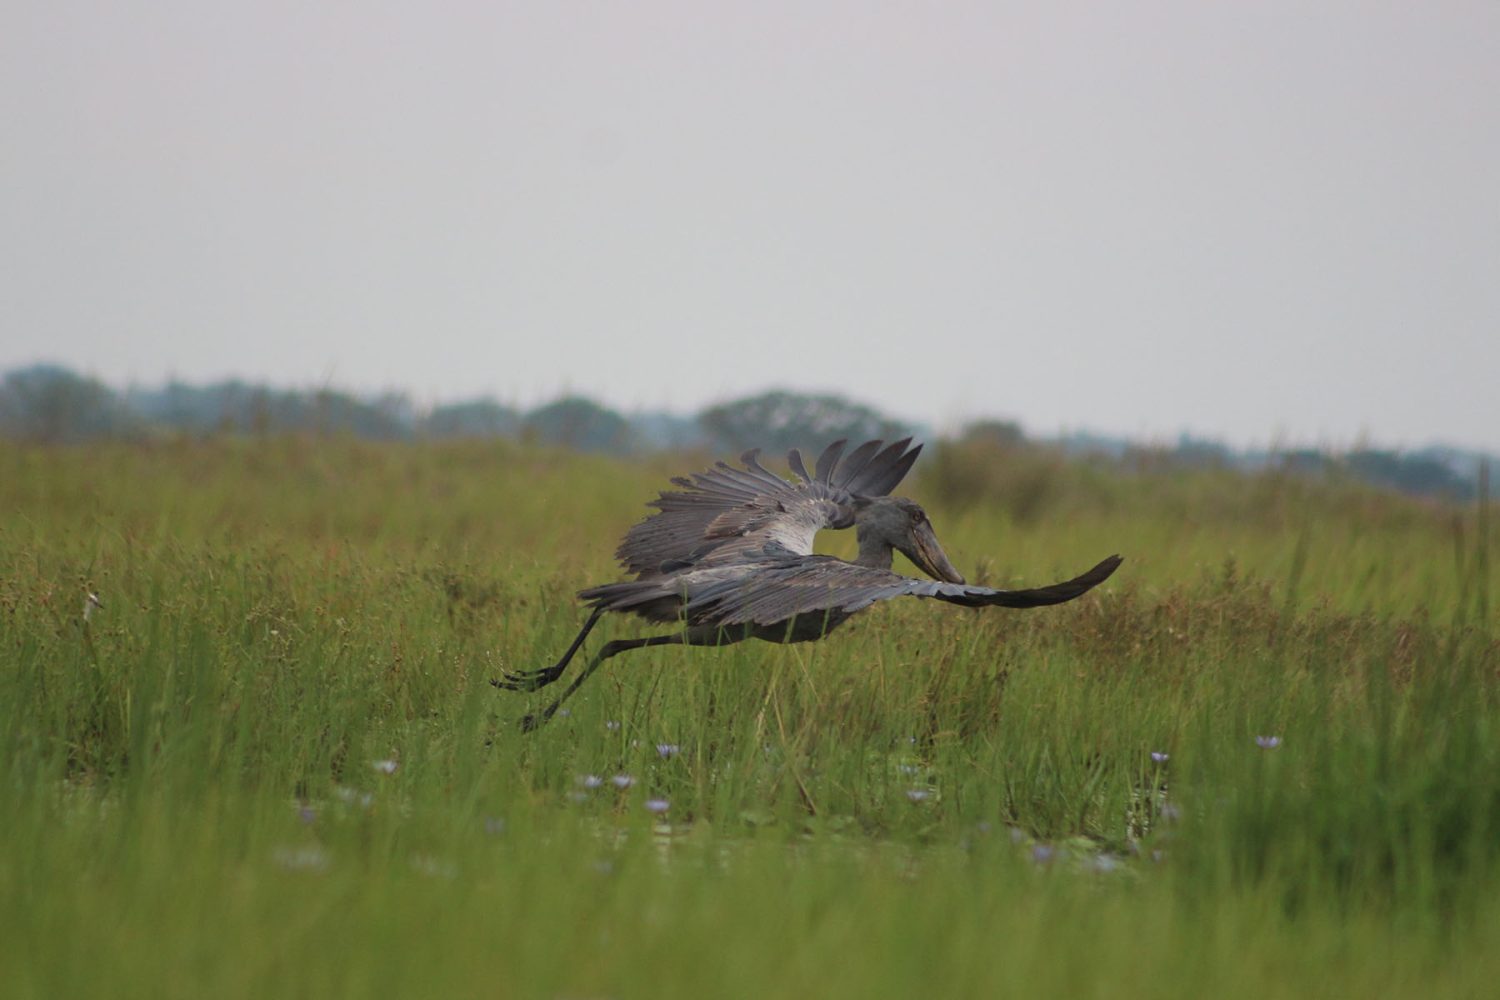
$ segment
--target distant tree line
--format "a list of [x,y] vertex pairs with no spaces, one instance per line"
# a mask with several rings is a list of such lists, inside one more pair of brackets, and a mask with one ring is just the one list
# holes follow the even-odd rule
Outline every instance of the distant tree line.
[[[169,435],[327,433],[386,441],[499,437],[615,455],[681,448],[733,453],[756,446],[773,455],[792,447],[815,448],[840,436],[854,441],[912,435],[932,439],[929,429],[886,415],[874,408],[836,395],[773,391],[716,404],[690,416],[658,411],[624,415],[589,399],[571,395],[525,411],[487,398],[440,405],[423,413],[399,392],[365,398],[333,389],[285,390],[233,380],[200,386],[173,381],[160,388],[131,388],[121,393],[98,381],[57,365],[37,365],[8,371],[0,381],[0,436],[36,443],[66,444],[106,438],[139,439]],[[1475,497],[1481,468],[1491,457],[1474,451],[1443,447],[1404,451],[1363,448],[1341,453],[1318,451],[1236,451],[1221,443],[1183,435],[1174,445],[1144,447],[1122,438],[1076,433],[1048,439],[1028,437],[1018,423],[983,419],[963,427],[955,442],[971,448],[1046,450],[1062,460],[1091,459],[1133,469],[1222,468],[1253,472],[1275,467],[1293,473],[1348,477],[1409,494],[1464,499]]]
[[718,404],[689,417],[661,411],[627,416],[584,397],[568,396],[525,411],[490,399],[467,400],[420,412],[405,395],[390,393],[368,398],[332,389],[285,390],[233,380],[199,386],[173,381],[160,388],[132,387],[120,394],[99,381],[56,365],[38,365],[9,371],[0,382],[0,435],[29,442],[66,444],[104,438],[139,438],[165,434],[340,434],[378,440],[504,437],[588,451],[624,454],[655,450],[694,448],[738,451],[757,446],[774,453],[795,446],[812,447],[836,437],[864,438],[922,434],[922,427],[885,416],[872,408],[834,395],[812,395],[775,391]]

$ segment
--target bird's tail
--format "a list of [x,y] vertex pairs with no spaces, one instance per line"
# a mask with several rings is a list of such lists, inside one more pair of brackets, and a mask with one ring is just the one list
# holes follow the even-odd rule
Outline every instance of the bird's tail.
[[578,598],[592,607],[619,610],[629,607],[634,598],[644,593],[645,588],[638,581],[629,581],[595,586],[577,592]]
[[663,584],[660,580],[629,581],[596,586],[579,591],[577,596],[592,608],[620,612],[633,612],[657,620],[676,621],[682,597],[680,593]]

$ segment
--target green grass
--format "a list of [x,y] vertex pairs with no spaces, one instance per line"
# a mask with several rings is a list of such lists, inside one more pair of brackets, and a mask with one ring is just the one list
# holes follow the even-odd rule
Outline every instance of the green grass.
[[[872,609],[821,644],[638,651],[611,662],[543,732],[524,736],[514,721],[548,697],[495,692],[488,677],[552,661],[583,621],[572,592],[614,578],[613,545],[667,476],[700,465],[702,456],[630,464],[498,445],[396,446],[289,439],[55,449],[0,446],[0,966],[7,997],[372,995],[455,996],[1484,996],[1500,971],[1500,651],[1491,599],[1500,586],[1483,517],[1334,484],[1206,473],[1117,475],[1020,456],[953,450],[932,458],[909,492],[927,504],[950,556],[970,577],[1031,586],[1074,574],[1115,550],[1128,561],[1102,590],[1066,607],[1016,614],[913,601]],[[594,641],[643,631],[623,619],[597,629]],[[663,820],[644,808],[651,797],[671,803]],[[106,605],[82,620],[90,588]]]

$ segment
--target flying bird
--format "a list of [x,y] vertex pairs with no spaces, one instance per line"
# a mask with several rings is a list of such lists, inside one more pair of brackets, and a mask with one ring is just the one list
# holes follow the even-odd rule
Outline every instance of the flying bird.
[[[1122,561],[1116,554],[1071,580],[1036,589],[1006,591],[967,584],[946,556],[923,509],[911,500],[889,495],[911,468],[922,448],[907,438],[888,445],[878,440],[864,443],[845,456],[845,440],[833,442],[820,454],[810,475],[798,450],[788,452],[788,464],[798,480],[788,481],[762,467],[756,449],[742,454],[743,469],[719,461],[713,469],[671,480],[680,490],[664,491],[648,505],[658,510],[628,531],[615,555],[635,579],[584,589],[578,595],[593,611],[557,664],[491,681],[498,688],[529,692],[557,682],[604,612],[627,612],[682,628],[669,634],[606,642],[556,701],[521,721],[525,731],[540,727],[609,658],[629,650],[660,645],[722,646],[753,638],[780,643],[820,640],[856,613],[877,602],[900,596],[933,598],[965,606],[1039,607],[1071,601],[1106,580]],[[819,530],[855,528],[859,553],[853,562],[812,552]],[[902,552],[932,580],[906,577],[891,570],[894,551]]]

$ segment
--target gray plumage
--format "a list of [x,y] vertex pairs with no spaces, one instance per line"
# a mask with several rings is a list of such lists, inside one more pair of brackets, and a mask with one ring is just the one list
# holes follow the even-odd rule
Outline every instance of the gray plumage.
[[738,470],[721,461],[708,471],[672,479],[683,491],[666,491],[650,504],[660,511],[629,530],[616,553],[628,571],[640,577],[655,576],[698,561],[721,548],[750,552],[758,541],[782,540],[791,550],[811,553],[813,537],[819,529],[850,527],[856,498],[886,496],[904,478],[922,449],[905,439],[881,450],[882,441],[866,442],[840,462],[844,441],[835,442],[817,459],[815,475],[809,475],[796,448],[788,454],[789,465],[802,481],[791,483],[766,470],[758,461],[758,449],[740,456],[746,467]]
[[[787,462],[798,481],[783,480],[759,464],[757,450],[743,454],[744,469],[718,462],[713,469],[672,480],[679,490],[662,492],[651,504],[658,511],[629,530],[615,554],[635,579],[589,588],[578,594],[594,611],[560,662],[548,668],[513,674],[491,683],[510,690],[534,690],[556,681],[601,615],[608,611],[636,613],[652,621],[684,625],[678,634],[608,642],[558,700],[522,722],[528,730],[546,721],[604,660],[625,650],[660,644],[724,645],[752,637],[783,643],[822,638],[852,615],[881,600],[902,596],[932,598],[966,606],[1038,607],[1073,600],[1109,577],[1122,560],[1113,555],[1073,580],[1029,590],[1004,590],[967,585],[947,558],[923,509],[910,500],[888,496],[911,468],[922,448],[905,439],[889,445],[870,440],[844,457],[845,441],[833,442],[818,458],[810,475],[798,450],[790,451]],[[852,562],[812,553],[818,530],[856,527],[860,555]],[[891,570],[893,551],[901,551],[933,579],[907,578]]]

